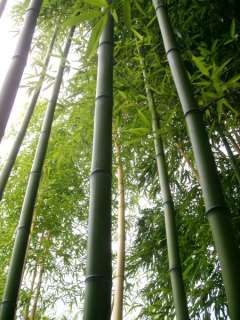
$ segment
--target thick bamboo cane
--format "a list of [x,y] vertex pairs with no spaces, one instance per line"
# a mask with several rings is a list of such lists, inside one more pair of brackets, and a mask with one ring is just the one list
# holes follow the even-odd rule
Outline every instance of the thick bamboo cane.
[[220,261],[230,314],[232,320],[240,320],[240,254],[236,242],[230,220],[229,213],[225,203],[223,194],[217,172],[216,166],[203,122],[202,115],[195,101],[191,84],[178,51],[174,35],[168,15],[163,0],[153,0],[153,4],[155,8],[169,64],[185,117],[198,171],[206,209],[206,215],[209,221],[217,251]]
[[63,77],[65,65],[65,61],[71,45],[71,40],[74,32],[74,28],[72,28],[69,34],[64,50],[64,55],[60,65],[54,86],[51,98],[48,105],[43,122],[39,140],[36,151],[31,171],[29,178],[21,213],[20,218],[19,225],[17,229],[12,256],[9,268],[8,275],[0,311],[0,320],[10,320],[14,319],[16,310],[18,294],[21,282],[23,269],[31,226],[36,199],[40,181],[42,169],[46,153],[52,125],[54,113]]
[[176,215],[170,187],[167,166],[162,138],[158,131],[160,129],[153,98],[152,93],[149,87],[148,81],[143,58],[140,55],[140,59],[142,67],[143,76],[148,104],[152,120],[152,128],[156,157],[157,166],[160,186],[164,209],[165,225],[168,251],[169,267],[173,297],[175,307],[176,317],[177,320],[185,320],[189,319],[186,294],[182,275],[182,271],[179,251],[177,230],[175,217]]
[[47,52],[43,68],[38,82],[30,103],[29,105],[20,129],[15,139],[14,143],[7,159],[6,163],[1,172],[0,179],[0,200],[1,200],[10,175],[16,160],[19,150],[21,146],[26,133],[35,108],[41,91],[42,86],[46,73],[47,68],[49,63],[53,48],[56,39],[58,27],[56,27],[51,41]]
[[22,76],[27,60],[32,40],[33,35],[39,14],[42,2],[42,0],[32,0],[26,12],[25,18],[23,26],[14,55],[13,54],[12,60],[1,89],[0,94],[0,142],[4,135],[5,129],[12,109]]
[[109,15],[108,20],[100,39],[98,53],[98,69],[95,110],[93,146],[92,164],[90,180],[90,201],[88,231],[88,252],[86,276],[86,288],[84,312],[84,320],[109,320],[111,315],[111,296],[112,278],[111,255],[111,191],[112,151],[112,118],[113,96],[113,17]]

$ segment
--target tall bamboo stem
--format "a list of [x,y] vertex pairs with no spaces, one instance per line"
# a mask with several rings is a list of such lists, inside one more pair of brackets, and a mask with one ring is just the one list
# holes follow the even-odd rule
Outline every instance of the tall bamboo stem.
[[168,60],[172,74],[183,110],[187,125],[189,134],[191,141],[201,184],[206,210],[206,215],[209,221],[221,265],[223,278],[227,297],[230,314],[232,320],[240,320],[240,257],[239,250],[237,246],[229,216],[229,212],[225,203],[215,163],[205,128],[203,122],[202,115],[196,104],[191,84],[178,51],[174,35],[168,15],[163,0],[153,0],[153,4],[155,8],[159,25],[161,31]]
[[7,3],[7,0],[1,0],[0,5],[0,17],[1,17],[4,11],[5,7]]
[[152,93],[149,87],[148,81],[143,58],[140,55],[140,59],[142,67],[143,76],[148,104],[152,120],[152,129],[155,149],[159,180],[164,209],[165,225],[168,251],[169,267],[173,297],[176,315],[177,320],[185,320],[189,319],[185,289],[182,275],[182,271],[179,251],[176,221],[175,217],[176,215],[170,187],[167,166],[162,138],[159,132],[159,123],[158,121]]
[[38,100],[46,73],[47,68],[49,63],[53,48],[57,35],[58,27],[56,27],[46,55],[45,61],[42,70],[41,74],[38,81],[37,86],[32,97],[31,101],[29,105],[19,132],[18,132],[13,145],[11,149],[8,157],[6,163],[1,172],[0,179],[0,200],[2,199],[5,188],[12,170],[16,160],[19,150],[21,146],[31,119]]
[[37,309],[38,302],[40,294],[41,287],[42,283],[42,280],[44,272],[44,267],[42,264],[40,268],[39,274],[36,290],[35,297],[33,303],[33,305],[30,318],[32,320],[36,319],[35,318],[36,313]]
[[0,100],[0,142],[4,134],[5,130],[12,108],[18,89],[22,76],[27,60],[32,40],[33,35],[42,3],[42,0],[32,0],[26,12],[25,18],[23,26],[14,55],[1,89]]
[[43,122],[39,140],[36,151],[31,171],[29,178],[21,213],[15,241],[6,284],[3,299],[0,310],[0,320],[9,320],[14,319],[17,303],[18,294],[21,282],[23,268],[31,226],[34,209],[41,176],[42,169],[46,153],[52,125],[54,113],[62,81],[65,65],[65,61],[71,45],[71,40],[74,32],[74,28],[72,28],[69,34],[64,50],[64,57],[61,61],[51,97],[45,115]]
[[113,96],[113,17],[109,15],[107,23],[100,38],[98,53],[98,69],[95,110],[93,146],[92,164],[90,180],[90,201],[88,231],[88,252],[86,276],[86,288],[84,312],[84,320],[106,320],[110,319],[111,313],[111,296],[112,278],[111,255],[111,191],[112,151],[112,118]]
[[121,154],[120,147],[118,143],[115,144],[117,165],[118,166],[117,170],[118,190],[119,199],[118,204],[118,248],[117,255],[116,278],[116,284],[114,298],[113,310],[112,319],[115,320],[122,320],[123,316],[123,304],[124,282],[125,258],[125,199],[124,178],[124,174],[123,167],[121,159]]

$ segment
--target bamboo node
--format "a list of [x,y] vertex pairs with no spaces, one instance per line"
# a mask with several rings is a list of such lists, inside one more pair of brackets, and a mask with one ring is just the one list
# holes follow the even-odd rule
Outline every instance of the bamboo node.
[[170,273],[175,271],[180,272],[181,271],[181,267],[178,265],[174,265],[176,266],[171,267],[169,270]]
[[102,45],[106,44],[107,45],[113,45],[113,42],[111,41],[103,41],[101,42],[100,42],[98,47],[99,49]]
[[97,100],[101,98],[103,98],[112,99],[112,95],[106,95],[105,94],[97,96],[95,100]]
[[155,10],[156,12],[162,8],[166,8],[165,4],[163,3],[160,4],[155,7]]
[[90,176],[91,178],[94,174],[101,173],[105,174],[110,176],[111,179],[112,175],[112,174],[105,169],[98,168],[94,169],[91,173]]
[[86,283],[92,281],[98,280],[102,280],[106,282],[110,282],[113,280],[109,278],[104,275],[100,274],[91,274],[93,275],[89,275],[85,277],[85,281]]
[[225,211],[227,209],[226,206],[222,205],[215,205],[211,207],[205,211],[206,218],[209,214],[214,213],[212,212],[216,209],[220,209],[221,212],[221,210]]
[[189,110],[184,113],[184,118],[185,118],[190,114],[196,112],[196,113],[200,113],[201,114],[202,113],[200,109],[195,107]]
[[173,204],[173,200],[171,199],[169,200],[167,200],[163,202],[163,205],[164,207],[169,205],[170,206],[174,205]]

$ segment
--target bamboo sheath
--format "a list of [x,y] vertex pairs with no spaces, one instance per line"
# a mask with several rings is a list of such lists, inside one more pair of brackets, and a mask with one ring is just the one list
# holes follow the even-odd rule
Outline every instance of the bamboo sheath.
[[0,17],[1,17],[3,13],[7,3],[7,0],[1,0],[0,5]]
[[0,142],[4,134],[5,130],[14,102],[17,93],[24,69],[26,64],[35,28],[39,14],[42,2],[42,0],[32,0],[26,12],[23,28],[20,35],[15,52],[12,58],[12,61],[8,70],[0,92]]
[[72,28],[69,34],[64,50],[64,55],[59,67],[53,90],[52,95],[47,108],[43,122],[41,131],[32,167],[28,182],[19,222],[15,239],[13,251],[8,273],[8,276],[2,301],[0,311],[0,320],[9,320],[14,319],[15,315],[19,289],[20,287],[23,269],[31,226],[35,203],[39,186],[41,175],[43,165],[46,153],[52,125],[54,113],[62,81],[65,65],[65,61],[71,45],[71,40],[74,32],[74,28]]
[[115,289],[113,309],[112,316],[112,320],[122,320],[123,316],[123,304],[124,282],[125,258],[125,201],[124,178],[124,172],[122,163],[121,158],[121,152],[120,147],[118,143],[115,144],[116,154],[116,158],[118,166],[117,172],[118,188],[118,194],[119,198],[118,203],[118,248],[117,252],[116,279],[116,284]]
[[98,66],[96,96],[94,126],[92,163],[90,179],[90,201],[88,231],[88,251],[86,275],[86,287],[84,313],[84,320],[108,320],[111,316],[111,296],[112,278],[111,255],[111,191],[112,151],[112,119],[113,97],[113,17],[109,14],[108,20],[99,41],[98,58]]
[[201,185],[206,209],[206,214],[209,221],[217,251],[220,261],[230,314],[231,320],[240,320],[240,257],[239,250],[237,246],[229,216],[229,212],[226,206],[223,195],[208,137],[203,122],[202,115],[195,101],[190,81],[187,75],[179,53],[176,44],[174,36],[166,9],[162,0],[153,0],[153,4],[155,8],[169,64],[186,120],[189,135],[192,145]]
[[185,320],[189,319],[186,294],[182,275],[182,271],[179,251],[177,231],[175,216],[176,215],[170,187],[167,166],[162,138],[159,134],[159,124],[153,99],[152,93],[149,86],[143,58],[140,55],[140,59],[142,67],[143,76],[148,104],[152,120],[152,128],[156,157],[159,180],[164,208],[165,225],[167,242],[168,251],[169,269],[171,281],[173,297],[176,315],[176,320]]
[[7,159],[6,163],[1,172],[0,179],[0,200],[2,199],[4,191],[17,157],[19,150],[21,146],[27,130],[39,97],[46,72],[50,59],[55,41],[57,35],[58,27],[56,27],[47,52],[43,68],[36,88],[32,97],[31,101],[29,105],[20,129],[15,139],[14,143]]

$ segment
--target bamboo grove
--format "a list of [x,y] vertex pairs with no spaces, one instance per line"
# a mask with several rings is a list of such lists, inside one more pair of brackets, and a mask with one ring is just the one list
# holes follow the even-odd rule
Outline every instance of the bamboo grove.
[[[12,17],[19,29],[17,44],[10,66],[2,83],[0,95],[0,127],[2,143],[13,140],[12,146],[1,158],[0,187],[0,269],[0,320],[13,319],[110,319],[114,320],[131,319],[240,319],[240,196],[240,152],[239,99],[240,93],[239,33],[239,5],[237,1],[210,1],[191,2],[187,0],[139,0],[17,1],[13,4],[1,0],[0,5],[1,20],[9,13],[5,10],[12,5]],[[25,93],[22,119],[18,119],[16,134],[11,131],[9,118],[20,86]]]

